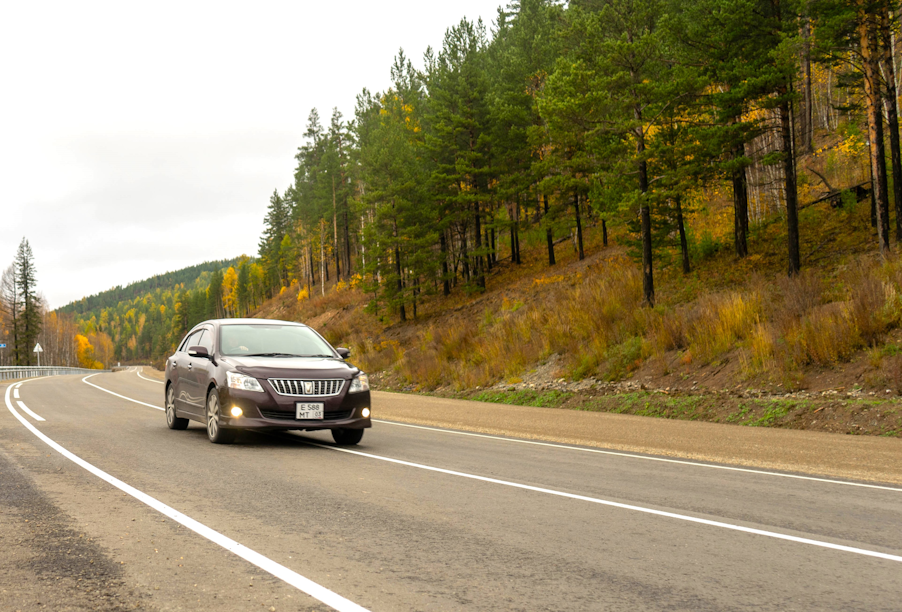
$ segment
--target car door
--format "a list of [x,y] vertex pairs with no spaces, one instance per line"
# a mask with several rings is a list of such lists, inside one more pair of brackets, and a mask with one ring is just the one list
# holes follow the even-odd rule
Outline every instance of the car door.
[[195,343],[200,337],[202,330],[197,330],[190,334],[180,348],[175,357],[177,376],[174,383],[175,391],[175,401],[177,402],[179,410],[193,414],[198,414],[197,408],[191,400],[192,390],[194,385],[191,379],[193,370],[193,363],[192,358],[188,354],[188,348],[196,345]]
[[[206,392],[213,375],[214,366],[211,359],[202,357],[195,357],[188,355],[189,361],[190,399],[197,409],[198,414],[204,414],[206,399]],[[214,348],[212,329],[204,327],[199,337],[194,339],[192,346],[201,346],[207,349],[208,354],[212,357]]]

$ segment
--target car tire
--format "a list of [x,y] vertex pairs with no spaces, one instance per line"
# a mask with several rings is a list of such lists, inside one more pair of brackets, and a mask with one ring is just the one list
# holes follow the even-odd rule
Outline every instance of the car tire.
[[209,391],[207,398],[205,412],[205,420],[208,438],[212,442],[216,444],[227,444],[234,441],[236,431],[222,427],[221,420],[221,404],[220,404],[217,390],[214,388]]
[[355,445],[359,443],[363,437],[364,431],[363,429],[350,429],[336,428],[331,430],[332,436],[336,444],[341,445]]
[[184,430],[188,427],[189,419],[178,417],[175,409],[174,400],[174,389],[171,384],[167,386],[165,398],[165,414],[168,427],[173,430]]

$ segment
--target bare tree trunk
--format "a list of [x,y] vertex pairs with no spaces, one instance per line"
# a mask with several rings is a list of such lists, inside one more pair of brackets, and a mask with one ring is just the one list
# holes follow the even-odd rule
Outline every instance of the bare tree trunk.
[[338,233],[338,215],[336,189],[334,176],[332,176],[333,221],[333,246],[336,269],[336,282],[341,281],[341,249],[339,248]]
[[325,241],[327,233],[325,219],[322,219],[320,226],[321,230],[320,235],[321,257],[321,269],[323,276],[321,284],[330,280],[329,267],[329,263],[325,248]]
[[477,284],[481,289],[485,289],[485,272],[483,264],[483,258],[481,254],[482,248],[481,213],[478,201],[475,205],[475,211],[474,222],[475,220],[474,236],[476,240],[475,249],[476,256],[474,260]]
[[[395,248],[395,263],[397,279],[396,282],[396,288],[400,301],[399,310],[400,322],[406,322],[406,313],[403,298],[403,288],[402,269],[400,257],[400,250],[397,245]],[[395,229],[395,233],[397,236],[397,232]]]
[[497,263],[496,239],[495,229],[493,226],[490,230],[491,248],[490,259],[492,263]]
[[790,276],[796,275],[800,270],[800,258],[797,191],[795,167],[793,149],[792,120],[790,102],[784,98],[788,93],[787,87],[778,90],[778,95],[783,96],[784,100],[779,106],[781,142],[781,146],[783,153],[784,190],[787,218],[788,260],[788,272]]
[[549,265],[553,267],[556,263],[553,237],[553,233],[550,226],[549,213],[549,206],[547,193],[542,195],[544,207],[544,217],[548,226],[546,229],[546,236],[548,252]]
[[581,217],[580,204],[580,195],[577,191],[574,195],[575,222],[578,247],[578,258],[581,262],[585,257],[583,245],[583,241]]
[[813,100],[811,66],[811,29],[809,16],[805,15],[802,29],[802,64],[804,84],[804,102],[801,120],[801,153],[813,153]]
[[748,256],[748,247],[747,240],[749,223],[748,204],[748,190],[746,170],[745,166],[738,167],[738,160],[745,156],[745,145],[741,143],[734,149],[733,158],[737,163],[732,172],[733,199],[734,205],[734,241],[736,254],[740,259]]
[[446,230],[443,229],[440,233],[440,243],[441,263],[442,275],[443,295],[446,296],[450,295],[450,285],[448,259],[448,250],[447,245]]
[[882,62],[885,74],[886,90],[884,101],[888,123],[891,164],[893,180],[893,191],[896,226],[896,241],[902,241],[902,154],[900,154],[900,142],[896,80],[893,49],[893,39],[891,35],[890,18],[888,7],[884,4],[881,8],[881,36],[883,45]]
[[511,219],[511,225],[510,229],[511,233],[511,260],[513,264],[521,264],[520,256],[519,233],[519,218],[520,210],[519,195],[518,199],[510,203],[509,208],[509,215]]
[[468,244],[468,228],[465,222],[463,226],[460,230],[460,248],[459,252],[464,282],[469,282],[471,275]]
[[887,184],[883,130],[883,119],[879,77],[877,38],[872,18],[863,4],[859,4],[858,25],[863,63],[871,164],[874,179],[873,183],[879,248],[882,255],[889,251],[889,230]]
[[[655,296],[653,276],[653,264],[652,233],[650,213],[650,206],[647,198],[648,182],[647,163],[644,158],[645,147],[644,132],[640,126],[635,132],[637,143],[637,151],[639,158],[639,183],[641,194],[639,214],[640,218],[642,249],[643,281],[643,293],[646,306],[653,307],[655,303]],[[641,124],[641,110],[637,107],[634,111],[637,121]]]
[[680,240],[680,244],[682,259],[682,270],[684,274],[689,274],[691,271],[688,248],[688,244],[686,235],[683,215],[681,203],[681,196],[677,195],[674,198],[674,204],[676,209],[678,230]]
[[352,270],[351,261],[351,245],[350,241],[349,218],[347,207],[348,205],[346,200],[343,212],[344,222],[344,235],[345,257],[345,265],[346,275],[350,278]]

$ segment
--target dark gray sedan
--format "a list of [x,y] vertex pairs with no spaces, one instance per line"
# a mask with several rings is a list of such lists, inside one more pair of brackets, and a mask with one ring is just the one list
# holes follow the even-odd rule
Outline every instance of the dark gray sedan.
[[244,429],[277,430],[281,429],[310,430],[330,429],[337,444],[356,444],[362,439],[363,429],[371,427],[370,391],[366,374],[344,360],[350,355],[346,348],[335,349],[313,329],[300,323],[260,319],[221,319],[202,322],[189,332],[166,363],[165,410],[169,429],[185,429],[191,419],[205,424],[209,439],[215,443],[231,443],[237,431]]

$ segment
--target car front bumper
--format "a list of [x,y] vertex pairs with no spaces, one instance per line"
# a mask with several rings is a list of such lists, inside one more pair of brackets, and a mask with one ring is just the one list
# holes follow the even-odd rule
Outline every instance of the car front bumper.
[[[366,391],[351,394],[344,390],[338,396],[328,397],[298,397],[277,395],[269,391],[263,393],[233,389],[228,389],[221,398],[223,409],[221,425],[228,428],[252,429],[318,430],[339,428],[348,429],[361,429],[371,427],[371,416],[363,417],[363,409],[371,409],[370,392]],[[324,403],[324,419],[300,420],[295,418],[295,404],[301,401]],[[233,406],[240,407],[244,414],[238,418],[230,416],[230,411]]]

